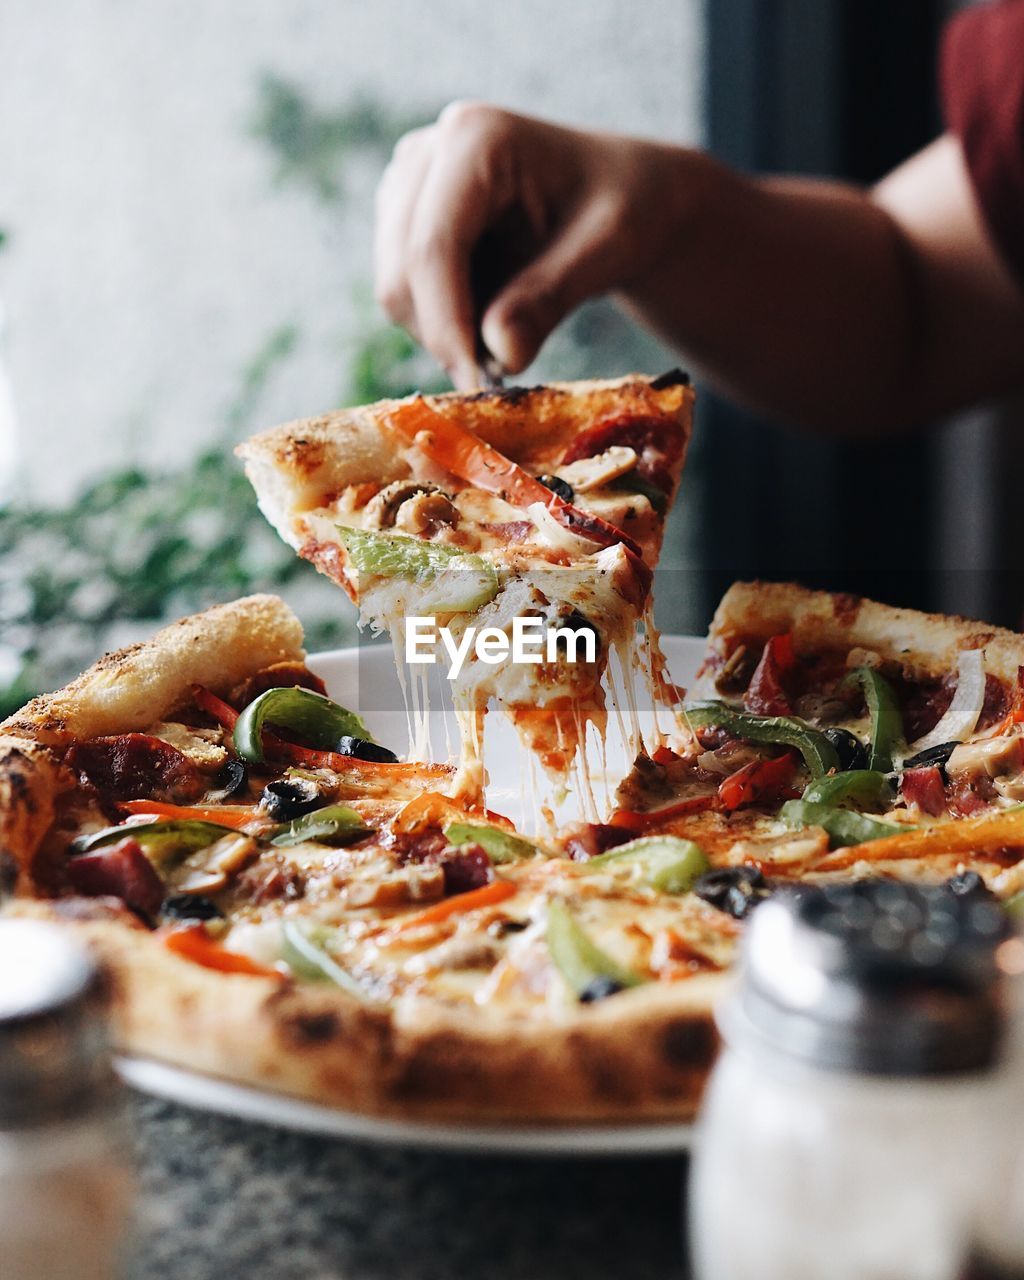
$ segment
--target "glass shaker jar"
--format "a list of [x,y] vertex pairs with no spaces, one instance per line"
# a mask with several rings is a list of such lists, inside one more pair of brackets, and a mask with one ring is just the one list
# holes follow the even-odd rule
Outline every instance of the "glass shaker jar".
[[116,1124],[116,1096],[105,1018],[104,982],[86,951],[55,926],[31,920],[0,920],[0,1274],[6,1280],[111,1280],[117,1273],[121,1239],[130,1202],[131,1183]]
[[913,887],[883,880],[781,892],[756,910],[746,935],[738,985],[719,1013],[726,1048],[712,1076],[698,1132],[690,1192],[694,1273],[702,1280],[956,1280],[972,1221],[1006,1144],[1008,1108],[1017,1103],[1007,1047],[1009,976],[1023,968],[1024,943],[1012,936],[1005,913],[976,877],[958,886]]

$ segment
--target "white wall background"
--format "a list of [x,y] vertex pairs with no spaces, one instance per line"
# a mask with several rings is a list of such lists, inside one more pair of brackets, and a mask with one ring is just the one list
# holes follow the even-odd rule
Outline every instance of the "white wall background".
[[238,0],[3,0],[0,10],[0,227],[10,236],[0,255],[0,292],[8,317],[6,361],[15,396],[24,479],[34,496],[60,500],[82,480],[120,461],[181,459],[220,430],[243,371],[277,324],[298,324],[302,337],[256,406],[260,424],[312,412],[337,402],[345,358],[368,319],[352,307],[353,285],[368,281],[372,198],[377,166],[364,161],[344,177],[348,198],[341,211],[298,183],[275,182],[275,158],[252,133],[262,75],[269,72],[299,84],[326,111],[369,93],[402,114],[429,112],[453,97],[476,96],[564,120],[683,140],[698,138],[701,0]]

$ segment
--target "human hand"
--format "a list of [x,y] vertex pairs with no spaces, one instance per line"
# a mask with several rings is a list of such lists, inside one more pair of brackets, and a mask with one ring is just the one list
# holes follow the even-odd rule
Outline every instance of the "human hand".
[[446,369],[457,387],[468,389],[480,384],[481,343],[506,372],[516,373],[529,364],[552,329],[586,298],[624,287],[650,273],[677,229],[683,190],[679,170],[687,151],[621,136],[565,128],[483,104],[459,102],[446,107],[435,124],[412,131],[400,140],[378,190],[374,259],[377,300],[387,313],[417,337]]

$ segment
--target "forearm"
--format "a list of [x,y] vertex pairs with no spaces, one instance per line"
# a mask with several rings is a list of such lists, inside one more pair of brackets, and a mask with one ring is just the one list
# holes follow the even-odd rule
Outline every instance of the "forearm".
[[[375,253],[376,292],[381,305],[422,340],[461,387],[478,385],[478,339],[510,374],[525,370],[554,326],[587,298],[614,292],[688,356],[708,380],[764,412],[821,429],[856,435],[926,420],[1024,383],[1024,295],[994,250],[980,218],[959,144],[948,135],[910,159],[871,193],[829,182],[746,177],[730,171],[702,153],[628,137],[574,130],[474,102],[447,107],[435,125],[404,137],[380,185]],[[474,289],[472,262],[486,244],[486,258],[495,287]],[[512,236],[507,226],[513,213],[524,233]]]
[[694,154],[675,239],[660,261],[622,292],[626,301],[649,324],[682,349],[712,384],[765,413],[842,434],[862,434],[926,420],[1022,380],[1023,326],[1012,298],[994,300],[983,271],[970,269],[907,219],[889,209],[884,185],[878,195],[830,182],[784,179],[751,179],[733,173],[705,157]]

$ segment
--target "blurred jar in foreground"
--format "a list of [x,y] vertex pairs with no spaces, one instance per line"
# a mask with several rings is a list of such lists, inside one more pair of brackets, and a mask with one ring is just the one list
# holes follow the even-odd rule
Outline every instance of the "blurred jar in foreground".
[[101,976],[85,950],[52,925],[26,920],[0,921],[0,1275],[5,1280],[111,1280],[117,1273],[121,1239],[130,1203],[131,1182],[119,1139],[116,1111],[117,1094],[112,1071]]
[[883,880],[780,894],[757,909],[746,936],[739,983],[719,1015],[726,1047],[713,1075],[700,1124],[690,1194],[694,1271],[700,1280],[958,1280],[974,1218],[997,1184],[1005,1151],[1021,1122],[1020,1087],[1011,1068],[1010,977],[1024,969],[1024,943],[1012,935],[1006,914],[975,877],[967,877],[956,887],[917,888]]
[[1005,1160],[993,1172],[993,1191],[981,1206],[971,1234],[968,1257],[958,1280],[1024,1280],[1024,1130],[1018,1114],[1012,1113],[1005,1118],[1011,1138]]

